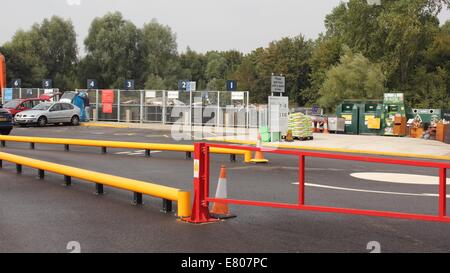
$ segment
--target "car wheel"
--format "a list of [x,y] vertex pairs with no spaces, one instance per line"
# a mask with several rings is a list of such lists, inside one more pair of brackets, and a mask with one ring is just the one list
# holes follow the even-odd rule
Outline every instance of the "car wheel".
[[71,124],[74,126],[78,126],[80,122],[79,117],[77,116],[73,116],[71,120]]
[[12,130],[13,129],[8,129],[10,130],[5,130],[1,131],[1,134],[4,135],[9,135]]
[[44,116],[40,116],[37,122],[37,123],[39,127],[43,127],[47,125],[47,118]]

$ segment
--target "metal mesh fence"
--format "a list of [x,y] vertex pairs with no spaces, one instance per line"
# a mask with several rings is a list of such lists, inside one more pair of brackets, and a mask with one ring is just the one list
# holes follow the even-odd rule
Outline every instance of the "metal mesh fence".
[[[4,88],[2,91],[2,102],[3,104],[11,100],[18,99],[37,98],[41,96],[42,95],[49,93],[58,93],[60,89],[52,89],[30,88]],[[6,90],[10,90],[10,95],[6,96]]]
[[164,123],[163,116],[163,111],[164,107],[163,105],[164,101],[164,97],[165,91],[143,91],[144,96],[143,101],[143,114],[142,118],[143,122],[148,123]]
[[[160,90],[111,90],[113,96],[112,111],[103,105],[105,90],[97,90],[77,89],[78,92],[87,92],[90,104],[87,110],[89,118],[94,121],[129,122],[154,123],[189,125],[201,125],[223,127],[249,127],[254,128],[267,125],[267,108],[253,105],[249,105],[249,92],[245,91],[236,93],[225,91],[199,91],[191,92]],[[35,88],[12,89],[12,99],[34,98],[51,91]],[[53,88],[53,93],[59,90]]]

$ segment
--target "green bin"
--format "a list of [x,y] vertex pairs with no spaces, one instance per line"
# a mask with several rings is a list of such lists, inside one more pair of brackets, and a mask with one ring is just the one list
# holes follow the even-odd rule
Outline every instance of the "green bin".
[[429,123],[434,119],[440,120],[443,116],[443,111],[440,109],[422,109],[408,108],[406,113],[408,119],[414,119],[418,114],[422,120],[423,123]]
[[270,142],[271,140],[270,132],[269,127],[265,126],[264,127],[260,127],[259,129],[261,136],[261,141],[264,142]]
[[345,102],[345,101],[337,107],[336,114],[337,117],[346,119],[345,120],[345,133],[348,134],[353,134],[357,135],[358,133],[359,121],[359,105],[355,102]]
[[370,118],[381,118],[383,110],[383,106],[382,101],[377,102],[373,101],[369,101],[371,102],[364,102],[360,104],[359,120],[358,129],[358,133],[361,134],[376,135],[380,135],[382,130],[381,129],[381,121],[380,124],[380,129],[369,129],[368,126],[369,122],[368,122]]

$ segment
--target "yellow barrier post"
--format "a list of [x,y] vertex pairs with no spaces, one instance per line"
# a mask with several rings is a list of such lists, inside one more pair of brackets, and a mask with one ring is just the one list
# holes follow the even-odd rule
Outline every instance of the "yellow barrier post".
[[44,170],[58,174],[64,175],[66,185],[69,186],[73,177],[95,183],[97,193],[102,194],[104,185],[120,189],[132,191],[141,195],[140,200],[142,204],[142,194],[144,194],[169,200],[178,202],[178,217],[190,217],[190,193],[174,188],[137,180],[111,175],[63,165],[34,159],[7,153],[0,152],[0,168],[4,160],[16,164],[16,171],[21,174],[22,170],[22,166],[25,166],[38,169],[40,177],[44,178]]
[[183,218],[192,216],[191,215],[191,203],[190,192],[183,191],[179,191],[178,194],[178,218]]
[[[146,156],[149,156],[151,150],[159,150],[181,152],[186,152],[186,159],[191,159],[194,146],[185,144],[173,144],[151,143],[132,142],[112,141],[93,140],[81,139],[48,138],[38,137],[12,136],[8,136],[0,135],[0,139],[2,146],[6,145],[5,141],[29,143],[33,143],[33,148],[35,143],[44,144],[55,144],[64,145],[64,150],[69,152],[69,145],[85,146],[90,147],[100,147],[102,154],[106,153],[108,148],[138,149],[146,151]],[[248,153],[250,151],[243,150],[220,148],[211,148],[211,153],[219,154],[240,155],[244,156],[244,162],[248,163],[250,161]],[[233,161],[234,157],[229,157]]]

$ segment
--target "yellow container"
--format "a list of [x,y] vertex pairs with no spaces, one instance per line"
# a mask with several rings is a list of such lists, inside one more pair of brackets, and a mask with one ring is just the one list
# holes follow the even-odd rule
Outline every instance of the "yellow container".
[[369,118],[368,121],[368,128],[371,129],[380,129],[381,127],[381,119],[379,118]]

